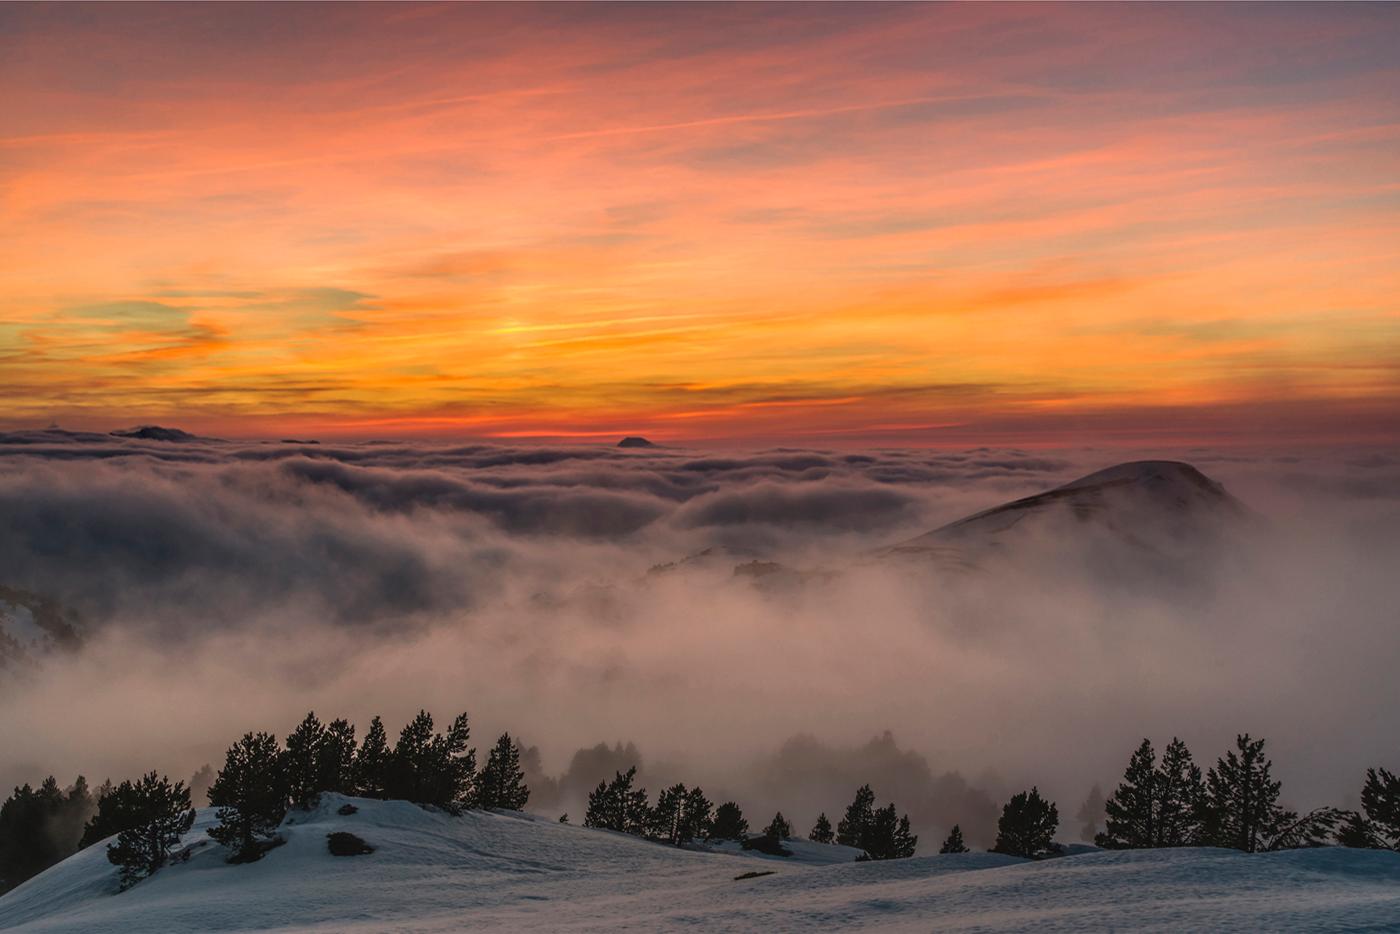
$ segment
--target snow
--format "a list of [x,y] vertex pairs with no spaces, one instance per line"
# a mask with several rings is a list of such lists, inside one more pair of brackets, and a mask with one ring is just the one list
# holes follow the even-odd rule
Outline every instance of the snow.
[[[324,932],[501,930],[602,931],[802,931],[818,929],[901,931],[1081,930],[1130,927],[1135,930],[1375,930],[1400,928],[1400,853],[1329,848],[1254,855],[1208,849],[1087,853],[1036,863],[985,853],[927,857],[879,863],[847,863],[852,851],[792,840],[793,858],[757,858],[728,847],[688,850],[524,815],[474,812],[456,818],[407,804],[353,799],[358,814],[336,814],[347,799],[328,795],[313,812],[292,814],[282,831],[288,842],[255,864],[232,866],[204,833],[214,817],[206,809],[185,841],[193,855],[120,894],[101,845],[90,847],[0,898],[0,930],[86,932],[314,930]],[[352,831],[377,848],[368,856],[332,857],[325,846],[328,832]],[[746,871],[773,874],[736,881]]]

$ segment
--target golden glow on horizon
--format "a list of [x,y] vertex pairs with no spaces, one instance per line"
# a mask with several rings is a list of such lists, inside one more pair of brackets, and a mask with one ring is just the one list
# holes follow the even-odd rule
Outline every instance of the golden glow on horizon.
[[0,372],[6,425],[110,426],[161,420],[212,433],[607,437],[641,431],[658,438],[871,436],[918,441],[998,435],[1116,437],[1171,411],[1180,425],[1369,438],[1395,430],[1400,399],[1400,20],[1394,7],[819,6],[609,7],[606,6],[10,7],[0,26]]

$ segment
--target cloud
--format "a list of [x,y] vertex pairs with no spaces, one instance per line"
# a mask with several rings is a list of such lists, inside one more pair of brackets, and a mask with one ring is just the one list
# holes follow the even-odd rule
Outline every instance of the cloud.
[[[701,450],[463,444],[277,444],[199,439],[177,443],[53,431],[0,434],[0,583],[49,595],[84,619],[84,646],[10,674],[0,684],[1,780],[32,780],[50,771],[119,777],[155,766],[186,775],[248,728],[285,731],[308,708],[366,723],[377,712],[393,727],[425,705],[443,717],[469,710],[480,742],[506,728],[539,746],[541,775],[565,776],[572,795],[611,753],[570,768],[569,751],[629,738],[646,754],[647,780],[700,782],[766,819],[770,807],[806,823],[824,809],[834,820],[862,781],[907,811],[933,846],[951,821],[984,829],[1000,796],[1036,782],[1070,814],[1094,781],[1109,786],[1140,736],[1183,736],[1202,759],[1213,758],[1238,729],[1267,735],[1292,802],[1341,803],[1366,765],[1390,761],[1397,720],[1392,668],[1400,512],[1382,488],[1400,480],[1394,451],[1181,451],[1263,516],[1269,532],[1196,557],[1185,577],[1132,573],[1141,560],[1083,563],[1112,540],[1057,530],[956,573],[937,561],[877,561],[875,551],[984,508],[1044,490],[1123,456],[1091,450]],[[736,575],[735,565],[755,560],[782,565],[787,574]],[[1105,566],[1126,569],[1106,584]]]

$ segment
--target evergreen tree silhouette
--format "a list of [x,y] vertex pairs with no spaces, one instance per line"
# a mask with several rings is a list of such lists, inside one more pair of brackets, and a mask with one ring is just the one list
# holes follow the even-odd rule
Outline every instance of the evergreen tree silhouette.
[[1039,795],[1038,788],[1034,787],[1028,792],[1022,792],[1012,797],[1004,807],[998,823],[998,834],[992,852],[1032,859],[1039,859],[1057,852],[1053,840],[1058,824],[1057,806],[1052,802],[1048,802]]
[[1367,772],[1361,795],[1368,829],[1374,841],[1391,850],[1400,850],[1400,777],[1383,768],[1369,768]]
[[708,834],[712,839],[743,840],[748,832],[748,822],[743,816],[741,808],[734,801],[729,801],[722,804],[716,809],[713,821]]
[[225,764],[209,791],[210,803],[217,807],[218,825],[209,830],[210,837],[233,850],[230,862],[251,861],[260,857],[287,810],[288,793],[283,768],[284,761],[274,736],[266,733],[248,733],[227,751]]
[[676,784],[662,790],[659,794],[656,805],[650,810],[647,823],[647,835],[655,839],[670,843],[678,842],[679,829],[683,816],[684,802],[688,791],[684,784]]
[[477,784],[478,802],[480,807],[511,810],[521,810],[529,799],[529,790],[524,783],[524,773],[520,765],[520,749],[507,732],[501,736],[488,755],[487,762],[480,775]]
[[1268,848],[1271,837],[1297,816],[1288,814],[1277,804],[1282,782],[1273,779],[1271,773],[1272,762],[1264,755],[1265,739],[1252,740],[1247,733],[1237,736],[1236,749],[1228,751],[1206,775],[1203,809],[1205,841],[1210,845],[1236,849],[1252,853]]
[[955,824],[947,837],[942,844],[939,851],[940,854],[957,854],[969,852],[969,848],[965,845],[962,832],[959,825]]
[[834,838],[834,832],[831,824],[824,812],[821,812],[810,833],[808,839],[814,842],[825,844],[829,844],[833,842]]
[[1096,836],[1095,841],[1099,846],[1113,849],[1153,847],[1157,839],[1156,811],[1157,785],[1156,756],[1149,739],[1144,738],[1131,757],[1122,782],[1104,803],[1105,818],[1105,831]]
[[134,784],[134,825],[120,832],[115,842],[107,847],[107,859],[120,869],[121,886],[125,889],[155,872],[169,861],[171,851],[193,824],[195,817],[188,791],[183,782],[172,782],[167,778],[151,771]]
[[344,719],[336,719],[327,725],[316,757],[316,790],[320,792],[330,792],[348,795],[355,795],[356,787],[354,764],[356,752],[355,726]]
[[677,843],[686,843],[709,834],[712,823],[713,805],[703,792],[701,788],[697,786],[688,791],[683,803],[682,817],[677,828]]
[[1201,770],[1194,764],[1191,754],[1182,740],[1174,737],[1164,752],[1156,774],[1155,791],[1155,840],[1153,845],[1159,847],[1176,847],[1197,845],[1201,837],[1200,821],[1203,786]]
[[847,808],[844,817],[837,825],[836,841],[844,845],[863,849],[862,841],[873,818],[875,796],[868,783],[859,788],[853,801]]
[[319,790],[319,763],[322,745],[325,739],[325,727],[312,711],[300,723],[286,738],[283,767],[289,803],[293,807],[307,807]]
[[783,815],[781,811],[778,811],[770,822],[768,826],[764,828],[763,833],[778,840],[783,840],[790,839],[792,835],[792,828],[790,823]]
[[385,798],[391,752],[387,744],[387,735],[380,717],[375,716],[354,758],[353,767],[353,781],[356,794],[368,798]]

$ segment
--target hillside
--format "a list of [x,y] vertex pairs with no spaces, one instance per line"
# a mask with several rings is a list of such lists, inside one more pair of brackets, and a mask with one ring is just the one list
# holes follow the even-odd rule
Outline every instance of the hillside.
[[[929,857],[881,863],[820,863],[832,849],[796,841],[793,860],[682,850],[620,835],[524,816],[473,812],[456,819],[400,802],[354,800],[359,812],[343,817],[336,812],[348,799],[328,795],[314,812],[292,815],[282,830],[288,842],[254,865],[230,866],[204,833],[213,815],[206,809],[186,841],[193,855],[122,894],[100,846],[90,847],[0,898],[0,930],[81,932],[310,930],[363,931],[549,930],[553,931],[684,930],[1066,930],[1130,925],[1136,929],[1306,929],[1375,928],[1400,918],[1400,853],[1323,849],[1250,856],[1222,850],[1097,852],[1034,864],[989,854]],[[355,832],[377,849],[364,857],[332,857],[326,850],[328,832]],[[736,881],[736,876],[755,871],[773,874]]]

